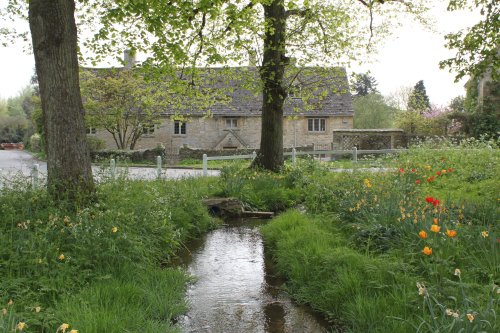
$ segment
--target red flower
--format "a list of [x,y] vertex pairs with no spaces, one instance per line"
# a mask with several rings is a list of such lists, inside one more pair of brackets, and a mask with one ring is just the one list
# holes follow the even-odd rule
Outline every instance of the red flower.
[[420,179],[418,179],[414,182],[418,185],[421,183]]
[[437,176],[440,176],[441,174],[440,170],[439,172],[438,170],[436,173]]
[[411,172],[415,172],[416,171],[413,167],[411,170]]
[[454,170],[451,168],[452,167],[448,168],[448,172],[452,172]]
[[403,173],[405,172],[404,168],[400,168],[399,170],[402,174]]
[[426,202],[431,203],[435,200],[434,199],[433,197],[427,197],[425,198]]
[[428,178],[427,177],[427,182],[429,182],[429,183],[435,179],[435,178],[436,177],[432,176]]
[[440,204],[440,201],[438,199],[434,199],[432,202],[433,206],[436,206]]

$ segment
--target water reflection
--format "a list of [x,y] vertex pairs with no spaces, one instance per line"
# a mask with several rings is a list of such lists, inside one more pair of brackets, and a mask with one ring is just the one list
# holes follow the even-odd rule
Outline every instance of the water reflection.
[[183,260],[188,270],[197,280],[190,287],[187,294],[190,310],[179,322],[184,332],[214,333],[225,332],[229,333],[244,332],[270,332],[274,333],[291,332],[326,332],[324,324],[320,322],[305,309],[292,303],[289,298],[276,287],[279,280],[274,279],[266,267],[262,239],[253,221],[245,224],[230,225],[207,234],[204,239],[195,244],[190,245],[190,253],[187,253]]

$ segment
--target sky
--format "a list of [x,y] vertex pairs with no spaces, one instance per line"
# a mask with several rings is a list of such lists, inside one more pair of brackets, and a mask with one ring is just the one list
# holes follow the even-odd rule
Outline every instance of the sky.
[[[455,73],[450,73],[446,70],[441,70],[438,65],[439,61],[452,57],[454,52],[445,48],[444,34],[457,31],[473,24],[479,20],[479,15],[468,12],[447,12],[445,3],[441,1],[433,8],[431,13],[437,21],[432,32],[413,22],[407,22],[381,45],[377,54],[372,56],[372,62],[361,65],[352,65],[347,71],[354,72],[369,72],[378,81],[378,90],[384,95],[389,95],[399,90],[403,87],[412,87],[419,81],[423,79],[431,104],[446,106],[452,98],[465,94],[464,86],[465,80],[454,83]],[[8,47],[0,47],[0,98],[8,98],[16,95],[28,84],[34,72],[34,60],[32,54],[26,54],[23,50],[23,45],[12,45]]]

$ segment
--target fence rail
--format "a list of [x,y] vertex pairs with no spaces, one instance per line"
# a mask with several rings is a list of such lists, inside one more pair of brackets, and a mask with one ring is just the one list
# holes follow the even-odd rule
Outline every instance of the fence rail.
[[[292,157],[292,163],[295,164],[296,162],[296,156],[303,155],[352,155],[353,162],[358,162],[358,154],[386,154],[399,153],[404,151],[407,149],[392,149],[370,150],[359,150],[355,147],[351,150],[324,150],[302,151],[298,151],[294,148],[291,152],[286,152],[282,155]],[[207,154],[203,154],[203,176],[207,176],[208,172],[208,161],[218,160],[255,159],[256,155],[257,155],[255,151],[251,154],[247,155],[218,156],[207,156]]]

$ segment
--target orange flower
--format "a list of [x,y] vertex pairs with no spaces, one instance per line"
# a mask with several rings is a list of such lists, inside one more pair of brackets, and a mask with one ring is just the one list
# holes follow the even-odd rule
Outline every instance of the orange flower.
[[438,218],[434,218],[433,220],[433,224],[437,225],[438,223]]
[[422,253],[428,256],[430,256],[432,253],[432,248],[431,248],[427,246],[426,245],[422,251]]
[[424,239],[428,237],[427,233],[423,230],[421,230],[418,235],[421,239]]
[[447,229],[446,234],[448,237],[453,238],[457,236],[457,231],[455,230],[451,230]]
[[431,231],[436,233],[440,232],[441,227],[437,225],[433,224],[435,225],[432,225],[430,229]]

